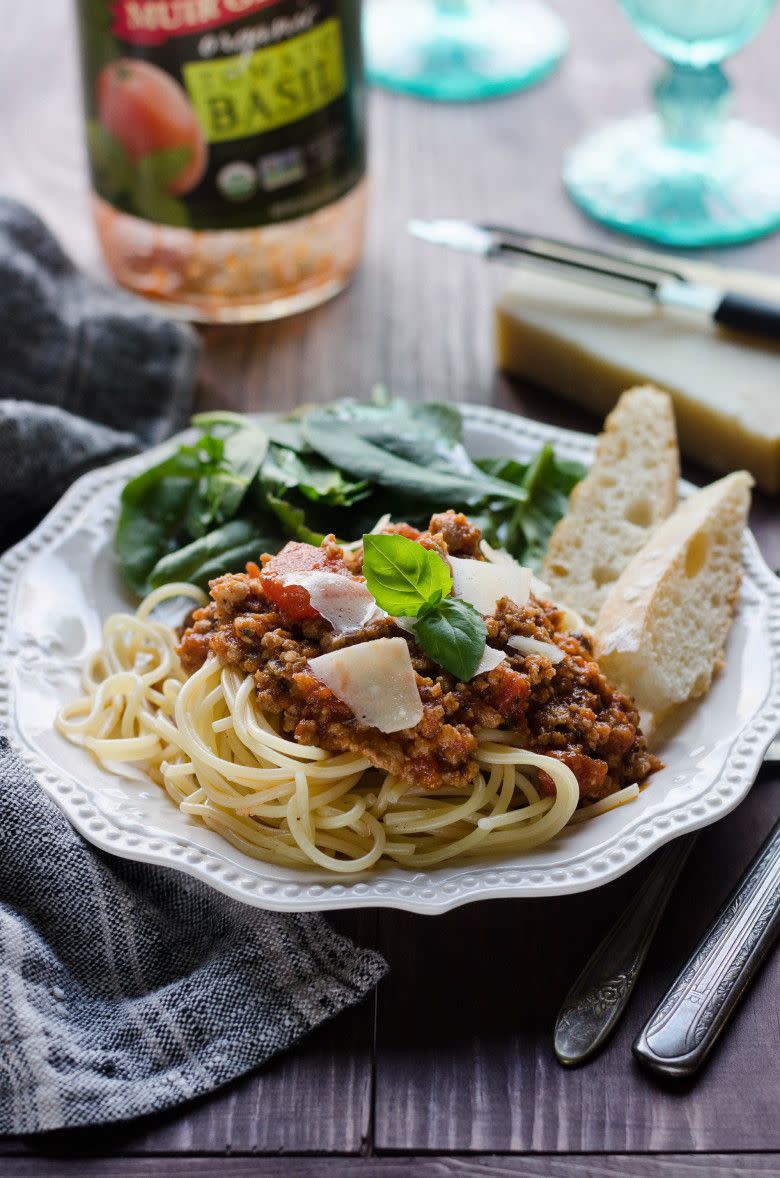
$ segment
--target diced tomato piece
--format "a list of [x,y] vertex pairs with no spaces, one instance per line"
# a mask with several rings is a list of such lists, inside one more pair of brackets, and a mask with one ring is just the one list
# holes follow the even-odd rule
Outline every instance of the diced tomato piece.
[[543,770],[537,770],[537,776],[538,786],[543,796],[548,797],[554,797],[557,791],[553,779]]
[[350,573],[340,556],[306,543],[291,541],[276,555],[264,562],[260,578],[264,594],[293,622],[320,617],[319,613],[312,607],[308,592],[303,586],[283,584],[284,579],[293,574],[319,570],[331,572],[350,577]]
[[501,668],[502,673],[492,692],[492,704],[502,715],[507,720],[517,721],[523,715],[530,692],[530,684],[527,676],[514,671],[508,668]]
[[561,761],[571,769],[578,781],[581,795],[594,799],[605,795],[604,783],[608,773],[608,766],[606,762],[600,759],[591,757],[583,753],[571,751],[547,750],[547,754]]

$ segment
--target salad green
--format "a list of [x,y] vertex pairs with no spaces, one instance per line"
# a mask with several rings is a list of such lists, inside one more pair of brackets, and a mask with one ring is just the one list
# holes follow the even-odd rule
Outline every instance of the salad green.
[[303,410],[284,420],[260,424],[238,414],[221,412],[199,414],[192,420],[200,436],[128,482],[123,490],[114,546],[125,582],[140,595],[175,579],[203,586],[220,573],[236,570],[265,551],[276,552],[289,538],[316,544],[329,532],[346,541],[369,532],[381,515],[423,526],[433,512],[453,508],[463,510],[480,526],[489,543],[503,547],[524,564],[538,564],[552,529],[565,510],[569,492],[585,472],[578,464],[558,460],[550,446],[543,447],[530,465],[504,459],[471,460],[463,445],[461,415],[454,406],[435,403],[414,403],[377,394],[371,401],[344,400]]

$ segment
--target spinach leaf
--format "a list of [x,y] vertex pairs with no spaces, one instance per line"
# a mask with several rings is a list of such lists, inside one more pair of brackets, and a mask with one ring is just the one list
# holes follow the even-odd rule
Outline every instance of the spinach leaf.
[[264,431],[255,425],[245,426],[235,430],[225,438],[221,467],[210,474],[207,494],[211,520],[228,520],[236,513],[265,456],[268,446],[268,438]]
[[474,465],[468,470],[462,470],[457,459],[448,466],[444,458],[439,462],[420,465],[361,435],[351,423],[340,418],[338,410],[326,408],[311,410],[302,421],[304,437],[314,449],[331,463],[356,478],[395,488],[399,492],[439,506],[453,502],[464,503],[477,501],[491,494],[521,502],[527,499],[526,489],[493,478]]
[[487,628],[481,615],[471,604],[460,598],[446,597],[434,608],[426,608],[417,618],[413,627],[415,638],[430,657],[463,682],[467,682],[473,677],[486,647]]
[[[240,570],[248,559],[256,559],[264,551],[280,547],[280,539],[263,530],[262,523],[249,518],[240,518],[229,522],[158,560],[149,576],[149,583],[152,588],[175,581],[185,581],[205,588],[210,578],[220,572]],[[227,562],[237,559],[246,552],[238,564],[232,565]]]
[[[297,452],[307,452],[309,448],[303,439],[300,422],[297,418],[289,418],[263,423],[262,428],[270,441]],[[226,410],[216,410],[199,413],[192,418],[192,425],[207,431],[214,426],[224,425],[245,428],[253,424],[242,414]]]
[[556,523],[566,512],[570,493],[586,472],[580,463],[557,459],[551,445],[544,445],[530,464],[522,464],[510,459],[488,459],[479,461],[480,467],[494,477],[521,487],[527,492],[526,502],[515,505],[497,502],[488,503],[474,519],[489,541],[504,548],[525,564],[538,568]]
[[181,447],[174,454],[129,481],[122,491],[120,513],[115,539],[115,549],[123,575],[131,588],[143,596],[149,589],[148,576],[161,556],[178,548],[186,539],[183,523],[190,511],[191,503],[196,499],[204,468],[211,460],[195,447]]
[[440,555],[405,537],[398,535],[367,534],[363,536],[364,557],[362,570],[368,588],[380,607],[395,616],[414,617],[427,605],[436,606],[452,589],[452,579],[449,569]]
[[273,444],[260,474],[263,482],[296,489],[305,497],[314,502],[322,501],[332,506],[350,506],[368,496],[371,492],[367,482],[347,479],[338,469],[325,462],[317,455],[298,454],[292,450]]
[[[202,584],[210,577],[240,567],[264,548],[272,550],[290,537],[317,545],[330,531],[346,540],[367,532],[384,513],[424,528],[432,511],[465,508],[490,542],[504,547],[526,563],[539,561],[555,522],[565,512],[568,495],[584,471],[577,464],[558,461],[548,446],[529,465],[505,458],[473,462],[462,446],[460,412],[451,405],[413,404],[376,394],[371,402],[344,401],[300,411],[286,419],[259,426],[241,415],[221,410],[194,417],[201,436],[126,485],[114,545],[127,583],[141,595],[173,575]],[[445,600],[449,591],[443,584],[420,597],[429,605],[438,591]],[[158,160],[162,172],[175,166],[175,157]],[[103,144],[107,164],[113,145]],[[406,616],[415,616],[407,601]]]
[[324,534],[313,530],[307,526],[305,513],[303,509],[295,506],[283,498],[273,494],[266,490],[262,498],[264,503],[277,518],[281,524],[285,536],[303,542],[319,546],[324,538]]

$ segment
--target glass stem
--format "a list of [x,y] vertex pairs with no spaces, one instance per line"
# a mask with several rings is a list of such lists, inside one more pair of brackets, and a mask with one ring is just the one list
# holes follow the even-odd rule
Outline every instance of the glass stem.
[[659,114],[667,142],[673,147],[690,151],[706,151],[716,142],[722,130],[730,89],[730,85],[720,65],[714,64],[701,68],[670,62],[657,80],[655,94]]

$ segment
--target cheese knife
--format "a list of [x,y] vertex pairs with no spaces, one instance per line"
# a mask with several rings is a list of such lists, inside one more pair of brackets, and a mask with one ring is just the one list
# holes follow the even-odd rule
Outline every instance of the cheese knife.
[[575,245],[556,239],[506,228],[453,219],[410,220],[406,228],[414,236],[428,242],[479,255],[492,260],[500,260],[553,270],[590,285],[606,286],[631,296],[646,299],[664,307],[672,307],[700,314],[721,326],[780,342],[780,304],[691,280],[673,267],[641,261],[613,252]]

